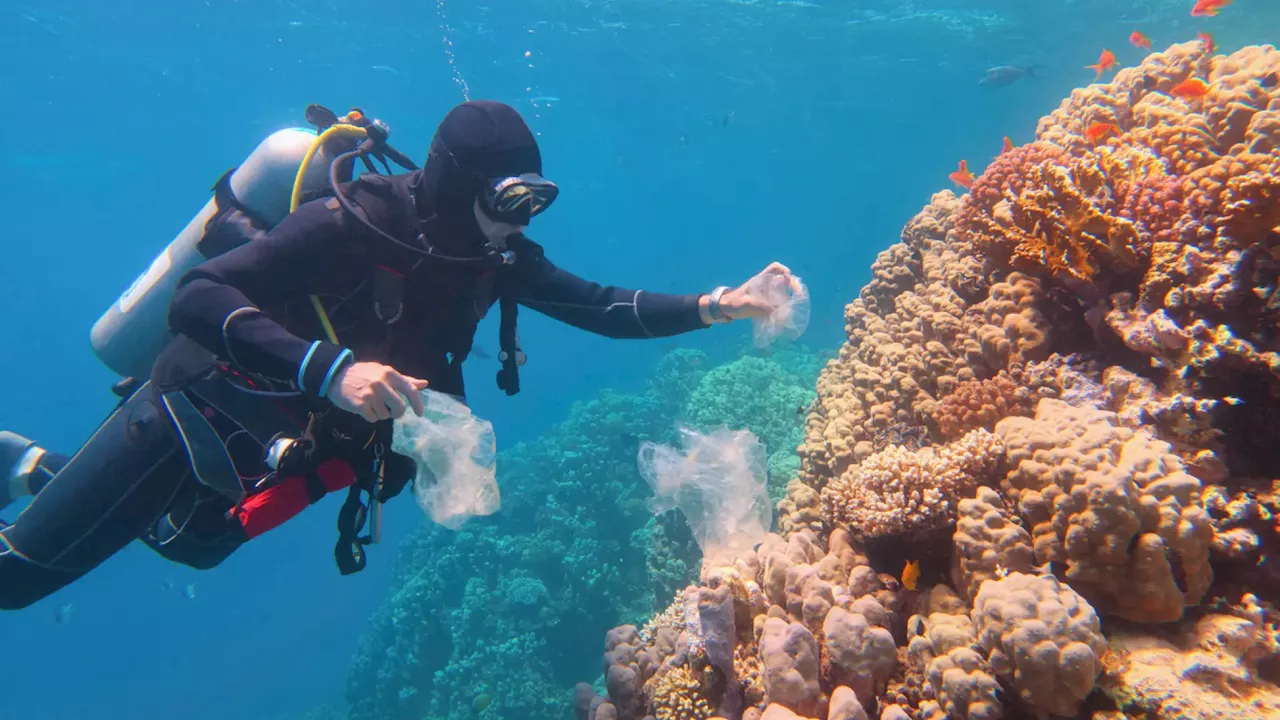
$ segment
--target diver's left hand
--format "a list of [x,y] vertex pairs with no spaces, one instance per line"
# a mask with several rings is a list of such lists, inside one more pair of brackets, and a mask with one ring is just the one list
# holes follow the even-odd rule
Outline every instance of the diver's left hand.
[[765,318],[771,316],[775,308],[760,296],[747,292],[747,288],[758,279],[768,275],[779,275],[789,283],[793,292],[799,293],[802,289],[799,279],[795,277],[789,268],[777,262],[773,262],[753,278],[737,288],[725,292],[720,301],[721,312],[731,320]]

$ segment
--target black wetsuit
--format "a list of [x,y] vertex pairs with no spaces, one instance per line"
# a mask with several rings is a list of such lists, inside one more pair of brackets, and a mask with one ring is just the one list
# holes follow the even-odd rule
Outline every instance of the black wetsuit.
[[[148,383],[121,404],[99,430],[51,480],[12,525],[0,531],[0,609],[23,608],[75,580],[137,538],[166,557],[199,568],[214,567],[246,540],[227,496],[197,479],[191,458],[165,404],[164,393],[180,392],[210,419],[247,490],[263,472],[262,448],[273,431],[298,432],[339,367],[351,361],[377,361],[429,382],[433,389],[464,397],[461,365],[470,351],[478,322],[501,297],[588,331],[616,338],[664,337],[704,327],[696,295],[663,295],[592,284],[552,264],[537,245],[519,236],[509,241],[518,261],[494,270],[430,260],[379,239],[340,209],[331,197],[302,205],[263,238],[235,248],[198,266],[182,279],[170,309],[170,326],[179,336],[161,356]],[[475,196],[434,151],[423,171],[354,182],[346,190],[373,225],[411,244],[420,229],[438,251],[454,255],[475,254],[481,245],[471,208]],[[393,324],[376,307],[378,266],[402,276],[400,313]],[[308,297],[321,297],[341,345],[327,342]],[[528,155],[502,155],[512,174],[529,171]],[[281,396],[246,394],[246,377],[260,388],[287,391]],[[474,141],[482,147],[495,143],[491,137]],[[60,458],[47,460],[56,471]]]

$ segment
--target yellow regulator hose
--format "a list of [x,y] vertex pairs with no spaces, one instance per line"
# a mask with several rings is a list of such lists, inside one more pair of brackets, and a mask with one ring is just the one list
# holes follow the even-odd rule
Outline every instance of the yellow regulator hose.
[[[301,203],[305,176],[315,156],[329,139],[338,137],[360,139],[367,137],[367,131],[363,128],[345,123],[339,123],[331,126],[319,134],[306,153],[297,172],[291,195],[290,212],[294,212]],[[339,344],[335,330],[318,296],[311,295],[310,300],[327,338],[335,345]]]

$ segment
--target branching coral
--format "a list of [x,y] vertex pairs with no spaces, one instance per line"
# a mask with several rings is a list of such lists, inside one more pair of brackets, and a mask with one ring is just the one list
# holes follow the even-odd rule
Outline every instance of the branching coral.
[[712,709],[706,698],[701,695],[701,684],[692,671],[686,667],[677,665],[665,669],[653,677],[644,688],[656,720],[705,720],[712,715]]
[[1003,446],[997,436],[978,428],[954,443],[938,448],[928,448],[912,453],[896,448],[890,448],[869,458],[858,467],[833,481],[822,491],[823,513],[829,524],[849,527],[858,537],[913,536],[948,527],[953,520],[957,504],[980,484],[993,481],[1003,458]]

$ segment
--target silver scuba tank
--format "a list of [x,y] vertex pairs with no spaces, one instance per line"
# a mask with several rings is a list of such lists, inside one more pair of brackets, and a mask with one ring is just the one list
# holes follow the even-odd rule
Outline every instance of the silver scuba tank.
[[[148,378],[155,360],[171,339],[167,326],[167,312],[178,280],[190,269],[206,260],[197,248],[209,219],[219,211],[212,197],[152,263],[99,319],[92,328],[91,341],[96,354],[108,368],[124,377],[133,377],[140,381]],[[230,186],[236,198],[257,216],[273,227],[289,214],[292,194],[299,167],[318,136],[314,129],[290,128],[275,132],[262,141],[230,177]],[[303,191],[308,192],[326,186],[331,159],[321,147],[315,154],[303,179]]]

